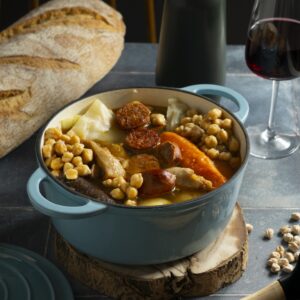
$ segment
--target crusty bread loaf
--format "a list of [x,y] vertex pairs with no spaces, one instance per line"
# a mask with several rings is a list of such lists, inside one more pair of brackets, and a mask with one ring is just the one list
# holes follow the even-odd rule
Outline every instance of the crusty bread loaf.
[[0,158],[19,145],[34,133],[46,120],[67,103],[78,98],[109,71],[117,61],[123,49],[125,28],[121,15],[106,4],[99,0],[53,0],[34,10],[4,31],[0,35]]

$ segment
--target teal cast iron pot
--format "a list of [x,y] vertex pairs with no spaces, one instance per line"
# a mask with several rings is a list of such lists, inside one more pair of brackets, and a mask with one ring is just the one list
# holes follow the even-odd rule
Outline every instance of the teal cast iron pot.
[[44,132],[47,128],[58,126],[61,119],[77,114],[84,108],[93,102],[94,96],[76,101],[65,107],[52,118],[41,132],[37,140],[36,153],[40,167],[33,173],[28,182],[27,189],[32,205],[41,212],[51,217],[53,224],[58,232],[72,245],[80,251],[99,259],[113,263],[139,265],[154,264],[172,261],[192,254],[204,248],[214,241],[224,229],[230,218],[235,206],[249,155],[249,142],[243,124],[248,114],[249,107],[247,101],[239,94],[232,90],[225,87],[213,85],[193,85],[182,90],[167,88],[132,88],[115,90],[101,93],[97,95],[100,100],[111,108],[119,107],[134,99],[140,99],[144,103],[157,106],[167,106],[167,99],[171,97],[177,98],[190,106],[205,112],[219,105],[200,94],[225,97],[236,103],[239,110],[234,114],[221,107],[226,115],[233,120],[235,134],[241,143],[241,150],[242,164],[233,177],[220,187],[200,197],[188,201],[164,206],[146,207],[131,207],[114,204],[100,203],[93,200],[68,188],[51,175],[43,161],[41,150],[43,143]]

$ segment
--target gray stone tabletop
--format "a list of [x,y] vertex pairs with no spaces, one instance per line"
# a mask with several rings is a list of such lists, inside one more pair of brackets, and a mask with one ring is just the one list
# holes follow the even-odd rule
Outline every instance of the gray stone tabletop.
[[[235,300],[259,289],[277,279],[279,275],[271,275],[265,266],[268,255],[280,242],[280,237],[276,235],[270,242],[262,239],[264,230],[269,227],[274,228],[275,232],[283,225],[288,224],[291,212],[300,211],[300,153],[298,149],[292,156],[277,160],[263,160],[250,157],[249,162],[239,196],[239,202],[244,211],[246,221],[254,225],[254,229],[249,238],[249,259],[247,268],[241,279],[212,296],[200,299],[220,300],[218,299]],[[37,166],[34,151],[35,135],[14,151],[0,160],[0,243],[10,243],[25,247],[51,259],[52,229],[49,218],[36,211],[31,205],[26,193],[26,182]],[[156,54],[156,45],[146,44],[127,44],[120,60],[110,73],[85,94],[88,95],[115,88],[139,86],[155,86],[154,78]],[[246,97],[250,106],[250,113],[245,125],[252,125],[258,122],[267,122],[271,93],[271,82],[257,77],[247,69],[244,60],[244,46],[228,46],[227,53],[227,69],[226,86],[231,87]],[[284,125],[299,134],[300,85],[297,80],[281,82],[277,109],[275,117],[277,126]],[[89,299],[98,300],[110,299],[83,286],[66,275],[70,281],[77,300]]]

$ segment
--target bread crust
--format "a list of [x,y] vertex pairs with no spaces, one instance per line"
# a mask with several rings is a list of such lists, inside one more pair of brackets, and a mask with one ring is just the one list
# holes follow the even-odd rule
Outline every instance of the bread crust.
[[100,0],[52,0],[34,10],[11,26],[0,33],[0,157],[4,156],[27,139],[64,105],[80,97],[92,86],[110,71],[120,56],[124,46],[125,25],[119,13]]

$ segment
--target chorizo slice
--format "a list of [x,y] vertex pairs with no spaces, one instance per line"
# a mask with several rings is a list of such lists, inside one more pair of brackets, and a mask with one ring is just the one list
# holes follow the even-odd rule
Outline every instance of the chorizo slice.
[[143,179],[143,183],[139,190],[139,196],[147,198],[151,197],[155,197],[172,192],[175,187],[176,180],[176,176],[173,174],[163,169],[156,169],[152,170],[146,171],[142,173]]
[[137,128],[139,129],[135,129],[128,133],[128,134],[125,139],[125,145],[131,149],[134,150],[146,150],[154,148],[160,143],[160,137],[158,132],[152,129],[142,128]]
[[134,101],[124,105],[124,106],[118,109],[115,114],[118,125],[123,129],[128,130],[148,125],[150,124],[150,116],[151,112],[149,108],[145,105],[142,103],[138,101]]
[[182,159],[181,151],[178,145],[172,142],[167,141],[162,143],[157,147],[157,156],[159,160],[164,166],[169,167],[175,166],[179,164]]
[[125,168],[127,174],[132,175],[137,173],[141,173],[150,170],[157,169],[161,168],[158,160],[155,156],[147,154],[138,154],[131,157],[130,158],[126,167]]

